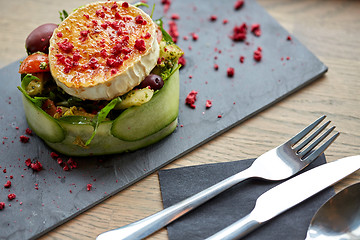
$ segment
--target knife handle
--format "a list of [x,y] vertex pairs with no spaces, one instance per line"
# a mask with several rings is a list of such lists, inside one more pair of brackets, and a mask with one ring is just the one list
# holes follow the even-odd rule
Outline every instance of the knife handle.
[[122,239],[122,240],[129,239],[140,239],[148,236],[160,229],[197,207],[229,188],[249,178],[253,177],[252,170],[248,168],[208,188],[178,203],[152,215],[143,219],[119,228],[102,233],[97,238],[97,240]]
[[255,229],[260,226],[261,222],[256,221],[253,217],[251,213],[250,214],[237,221],[224,229],[218,232],[206,239],[207,240],[228,240],[239,239],[243,237]]

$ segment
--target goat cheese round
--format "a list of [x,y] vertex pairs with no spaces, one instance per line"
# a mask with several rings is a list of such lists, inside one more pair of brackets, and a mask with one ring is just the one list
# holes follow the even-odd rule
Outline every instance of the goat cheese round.
[[55,30],[50,40],[49,57],[50,71],[58,86],[71,95],[82,99],[95,100],[110,100],[126,93],[139,84],[151,71],[156,66],[159,55],[159,46],[156,35],[157,26],[144,11],[125,2],[99,2],[89,4],[74,11]]

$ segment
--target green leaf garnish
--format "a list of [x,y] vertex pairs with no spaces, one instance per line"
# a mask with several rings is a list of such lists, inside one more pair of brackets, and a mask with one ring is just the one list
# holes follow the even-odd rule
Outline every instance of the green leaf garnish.
[[152,9],[150,17],[153,18],[153,14],[155,9],[155,4],[154,2]]
[[39,81],[41,80],[37,77],[31,74],[26,74],[22,79],[22,85],[23,87],[27,87],[31,81],[36,80],[34,81]]
[[179,63],[177,67],[172,69],[171,71],[167,72],[163,75],[162,73],[163,82],[164,81],[170,78],[177,70],[181,68],[182,65],[180,64]]
[[172,38],[166,31],[163,27],[163,23],[162,18],[155,20],[155,23],[159,26],[163,36],[163,38],[166,42],[170,43],[174,43]]
[[23,95],[37,106],[40,108],[41,108],[42,104],[43,101],[49,98],[45,97],[36,97],[32,98],[22,87],[18,86],[17,88],[23,93]]
[[61,10],[63,11],[59,11],[61,21],[64,21],[68,16],[68,14],[66,10]]
[[143,6],[149,8],[149,5],[145,3],[141,2],[137,2],[139,3],[134,3],[133,6],[138,7]]
[[91,122],[91,124],[94,128],[94,130],[90,138],[86,141],[85,146],[88,146],[91,142],[92,140],[95,136],[100,123],[104,121],[109,113],[116,105],[122,101],[120,97],[117,97],[110,102],[103,108],[100,110]]

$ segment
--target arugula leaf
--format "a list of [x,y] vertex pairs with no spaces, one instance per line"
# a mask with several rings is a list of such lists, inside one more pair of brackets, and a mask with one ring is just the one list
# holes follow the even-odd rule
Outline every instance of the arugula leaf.
[[166,31],[163,27],[163,23],[162,18],[155,20],[155,23],[159,26],[163,36],[163,38],[166,42],[170,43],[174,43],[172,38]]
[[149,5],[145,3],[141,2],[137,2],[139,3],[134,3],[133,6],[138,7],[143,6],[149,8]]
[[104,108],[100,110],[91,122],[91,124],[94,128],[94,130],[90,138],[86,141],[85,146],[89,145],[94,137],[95,137],[97,130],[101,122],[103,122],[109,113],[116,105],[122,101],[120,97],[117,97],[107,104]]
[[68,14],[66,10],[61,10],[63,11],[59,11],[61,21],[64,21],[68,16]]
[[37,106],[41,108],[43,100],[49,99],[46,97],[35,97],[33,98],[29,95],[28,94],[22,87],[18,86],[17,88],[23,93],[26,98],[27,98]]

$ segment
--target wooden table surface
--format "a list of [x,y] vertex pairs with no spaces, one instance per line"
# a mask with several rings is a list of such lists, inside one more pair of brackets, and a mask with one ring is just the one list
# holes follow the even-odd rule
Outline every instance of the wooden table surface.
[[[352,0],[307,0],[303,1],[287,0],[257,0],[261,5],[291,33],[295,36],[326,64],[330,68],[325,76],[306,87],[213,140],[165,167],[170,168],[251,158],[255,157],[285,141],[319,116],[325,114],[337,127],[342,134],[326,152],[328,162],[342,157],[360,154],[360,27],[360,1]],[[100,233],[132,222],[145,217],[162,209],[162,204],[157,173],[156,172],[130,187],[47,234],[41,239],[93,239]],[[58,11],[64,9],[73,9],[90,1],[79,0],[58,0],[54,1],[38,0],[34,1],[24,0],[18,0],[8,1],[2,0],[0,10],[0,68],[25,56],[24,42],[28,34],[37,26],[49,22],[59,23]],[[360,170],[353,174],[336,185],[338,191],[350,184],[360,181]],[[161,230],[149,239],[167,239],[167,230]]]

